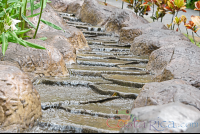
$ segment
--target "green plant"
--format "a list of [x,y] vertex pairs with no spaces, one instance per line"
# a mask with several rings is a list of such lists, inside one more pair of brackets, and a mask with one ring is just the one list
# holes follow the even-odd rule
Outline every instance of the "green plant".
[[[187,34],[183,34],[187,37],[188,37],[189,40],[194,44],[195,44],[195,41],[192,36],[191,38],[189,35],[189,38]],[[200,46],[200,42],[196,42],[196,44],[199,48]]]
[[194,9],[195,8],[195,4],[194,3],[199,0],[186,0],[186,4],[187,2],[186,6],[187,8]]
[[[25,28],[25,23],[27,23],[31,26],[36,29],[35,33],[34,38],[37,33],[37,29],[38,29],[42,13],[42,9],[45,8],[47,1],[48,0],[41,0],[40,3],[34,4],[34,0],[0,0],[0,44],[2,44],[2,50],[3,56],[4,56],[8,46],[9,41],[10,42],[17,43],[25,47],[29,46],[37,49],[45,49],[44,47],[33,43],[27,42],[29,41],[24,40],[24,33],[25,33],[31,30],[32,29],[29,29]],[[37,28],[28,20],[28,17],[33,17],[38,15],[40,15],[38,23]],[[59,30],[61,30],[63,29],[47,21],[43,20],[41,20],[44,23],[50,26]],[[38,8],[42,8],[41,9],[40,13],[33,14],[33,10],[38,9]],[[27,10],[31,10],[31,14],[30,16],[26,16],[26,12]],[[27,3],[30,2],[30,8],[27,8]]]

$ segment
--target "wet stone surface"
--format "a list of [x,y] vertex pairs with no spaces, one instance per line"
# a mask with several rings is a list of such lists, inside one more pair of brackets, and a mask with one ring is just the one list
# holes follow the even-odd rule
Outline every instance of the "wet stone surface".
[[[56,78],[48,77],[37,79],[35,82],[35,87],[38,91],[41,97],[42,107],[42,118],[38,126],[34,127],[30,132],[69,132],[73,133],[94,132],[94,133],[101,132],[119,132],[120,128],[116,127],[119,122],[119,119],[125,118],[120,115],[116,114],[116,110],[121,111],[131,110],[133,106],[133,102],[137,97],[141,89],[145,83],[151,82],[151,76],[146,71],[146,65],[148,62],[148,57],[136,56],[130,53],[130,44],[120,44],[119,37],[111,33],[105,32],[104,27],[96,27],[81,21],[73,15],[65,13],[59,14],[63,17],[68,25],[73,26],[81,30],[86,38],[90,47],[90,50],[80,50],[76,52],[77,56],[76,63],[71,65],[66,65],[69,72],[70,76],[61,78]],[[118,125],[123,126],[123,121]]]

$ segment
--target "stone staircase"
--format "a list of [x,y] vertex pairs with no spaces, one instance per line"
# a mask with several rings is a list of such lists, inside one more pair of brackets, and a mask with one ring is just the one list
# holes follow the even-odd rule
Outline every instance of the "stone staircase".
[[61,17],[63,17],[68,25],[73,26],[81,30],[87,40],[91,50],[83,50],[77,52],[77,64],[67,65],[67,67],[70,73],[70,76],[65,78],[42,78],[37,80],[34,84],[40,95],[42,103],[43,114],[42,119],[39,123],[38,126],[31,130],[31,132],[71,132],[75,133],[100,132],[119,132],[120,128],[125,124],[118,124],[120,117],[116,112],[116,110],[126,111],[131,109],[133,102],[136,98],[144,84],[150,82],[152,77],[145,69],[148,62],[148,57],[141,57],[130,54],[130,44],[121,44],[119,41],[119,37],[111,33],[106,32],[104,28],[93,26],[89,24],[81,22],[78,18],[75,18],[73,14],[60,13]]

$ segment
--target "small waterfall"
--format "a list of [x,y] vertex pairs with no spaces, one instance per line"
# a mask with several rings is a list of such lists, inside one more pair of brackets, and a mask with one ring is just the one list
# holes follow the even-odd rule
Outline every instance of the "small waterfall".
[[88,27],[88,31],[91,31],[92,29],[92,27]]
[[95,27],[94,26],[93,31],[98,32],[98,29],[100,28]]

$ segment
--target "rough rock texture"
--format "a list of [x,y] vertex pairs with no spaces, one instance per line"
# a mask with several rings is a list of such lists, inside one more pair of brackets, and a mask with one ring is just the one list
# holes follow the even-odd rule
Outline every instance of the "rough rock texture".
[[162,82],[156,82],[145,84],[142,89],[140,93],[134,102],[134,108],[142,107],[152,105],[161,105],[173,102],[182,102],[182,103],[191,105],[199,109],[200,111],[200,99],[199,101],[200,95],[200,90],[192,86],[186,82],[182,80],[181,80],[173,79],[175,80],[171,80]]
[[200,66],[200,51],[199,47],[190,42],[182,41],[180,42],[172,42],[170,46],[163,47],[153,52],[152,53],[149,58],[149,62],[147,66],[147,70],[151,70],[151,72],[155,74],[155,76],[154,80],[157,81],[162,81],[174,79],[181,79],[188,82],[192,85],[198,88],[200,87],[200,74],[199,70]]
[[78,47],[80,46],[73,46],[70,42],[69,44],[69,40],[64,36],[64,34],[57,32],[44,32],[40,34],[39,33],[37,37],[44,37],[44,36],[48,38],[48,39],[44,41],[47,42],[48,45],[53,46],[59,50],[62,55],[65,62],[65,64],[69,64],[76,63],[76,49],[80,48]]
[[164,46],[167,46],[173,43],[173,42],[177,42],[181,40],[189,41],[189,39],[182,34],[178,32],[171,30],[152,29],[151,29],[145,34],[143,34],[135,38],[132,44],[131,45],[130,51],[134,54],[137,55],[150,55],[151,53],[151,52]]
[[[175,132],[178,133],[183,132],[191,125],[198,125],[194,123],[196,122],[195,121],[200,118],[200,111],[195,108],[191,106],[180,103],[170,103],[168,104],[156,106],[149,106],[138,108],[132,109],[131,114],[135,116],[135,121],[129,123],[123,127],[120,131],[120,132],[125,133],[154,133],[171,133]],[[138,120],[140,121],[136,121],[136,119]]]
[[123,43],[127,43],[132,44],[134,41],[135,37],[138,37],[139,35],[146,34],[152,30],[156,29],[157,30],[161,29],[168,30],[168,28],[161,22],[152,22],[154,23],[141,24],[135,25],[137,26],[123,27],[120,31],[120,42]]
[[[54,10],[51,6],[47,4],[46,8],[43,10],[42,19],[43,19],[52,23],[62,28],[64,30],[57,30],[47,25],[42,22],[40,22],[40,25],[37,34],[37,38],[41,37],[42,36],[38,34],[40,34],[45,35],[42,37],[47,37],[50,32],[56,33],[55,32],[60,34],[64,36],[68,39],[69,43],[70,43],[77,49],[85,49],[89,48],[88,44],[82,32],[76,28],[69,26],[66,23],[58,14],[58,13],[54,11]],[[28,19],[36,26],[37,25],[39,16],[34,17]],[[33,37],[35,31],[34,29],[29,32],[28,31],[28,36]],[[40,12],[40,9],[36,9],[38,10],[34,10],[34,14]],[[27,11],[27,15],[29,15],[32,13],[28,12]],[[51,36],[50,34],[49,36]]]
[[[194,126],[190,126],[184,133],[199,133],[200,131],[200,119],[199,119],[194,122],[196,123],[192,125]],[[195,125],[197,124],[198,122],[198,125]]]
[[21,131],[30,127],[33,126],[35,121],[40,118],[42,114],[41,110],[41,106],[40,97],[37,91],[36,91],[27,75],[26,75],[18,68],[13,66],[5,65],[0,65],[0,120],[1,130],[5,130],[6,131],[8,130],[12,132],[15,131],[15,132],[19,130]]
[[115,7],[109,6],[105,6],[98,3],[97,0],[85,0],[82,7],[79,17],[80,17],[81,21],[89,23],[93,25],[104,26],[105,26],[106,30],[107,31],[111,31],[117,33],[119,33],[119,30],[123,27],[133,26],[138,24],[147,23],[149,22],[145,20],[145,19],[141,17],[137,17],[132,11],[127,10],[123,10]]
[[[32,39],[30,40],[26,40],[28,41],[45,47],[47,49],[45,50],[36,49],[29,47],[25,47],[18,44],[13,43],[9,43],[8,50],[7,48],[6,54],[4,58],[5,61],[9,61],[15,63],[19,65],[21,70],[28,73],[31,79],[32,78],[38,76],[64,76],[62,77],[69,75],[62,55],[59,51],[58,49],[53,46],[49,45],[44,41],[36,39]],[[2,53],[0,57],[1,59],[2,57]]]
[[83,4],[84,0],[49,0],[52,2],[48,4],[52,7],[53,7],[54,10],[61,12],[66,12],[76,14],[78,12],[80,12],[82,4]]

